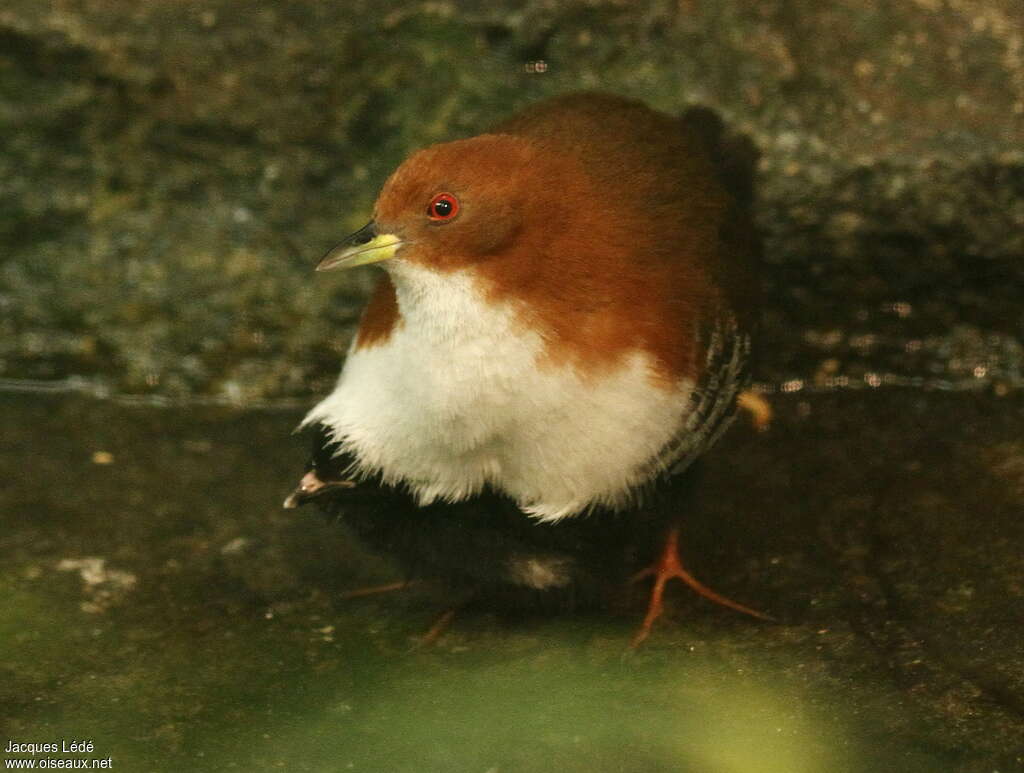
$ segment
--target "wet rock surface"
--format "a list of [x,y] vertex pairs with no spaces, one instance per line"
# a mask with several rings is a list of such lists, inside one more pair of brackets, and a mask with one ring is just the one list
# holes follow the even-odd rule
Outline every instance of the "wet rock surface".
[[19,740],[88,736],[123,769],[262,769],[475,770],[565,770],[1024,771],[1024,650],[1019,633],[1024,608],[1022,407],[1020,397],[882,389],[873,391],[775,397],[775,423],[763,434],[738,425],[710,456],[701,502],[687,518],[683,544],[693,570],[723,592],[775,614],[779,624],[760,624],[673,589],[669,614],[639,653],[627,654],[628,641],[641,614],[507,618],[479,610],[461,617],[433,648],[416,648],[417,639],[452,600],[428,584],[385,595],[345,600],[344,591],[397,579],[393,566],[356,546],[342,525],[278,506],[297,477],[304,449],[289,432],[299,415],[295,412],[133,407],[77,397],[5,396],[0,406],[6,441],[0,456],[4,600],[0,612],[5,648],[0,713],[9,737]]
[[572,89],[597,88],[633,95],[676,113],[691,103],[711,104],[762,147],[760,219],[767,239],[766,296],[770,354],[764,361],[766,382],[879,376],[1020,385],[1024,232],[1024,41],[1017,0],[921,0],[903,5],[852,0],[745,4],[721,0],[681,3],[497,3],[345,3],[139,2],[129,14],[98,3],[12,0],[0,11],[0,238],[6,249],[0,272],[0,378],[49,380],[83,376],[94,391],[183,396],[199,394],[236,403],[321,393],[333,379],[373,273],[313,278],[310,269],[325,250],[365,222],[380,182],[413,148],[481,131],[535,98]]

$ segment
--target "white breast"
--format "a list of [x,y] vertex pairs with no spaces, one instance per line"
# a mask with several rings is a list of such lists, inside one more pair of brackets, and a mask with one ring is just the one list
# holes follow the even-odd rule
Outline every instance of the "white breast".
[[618,507],[628,504],[635,489],[673,460],[659,458],[684,422],[694,384],[685,380],[672,389],[659,388],[650,377],[651,362],[640,351],[629,355],[614,371],[582,376],[571,365],[559,366],[544,361],[541,335],[524,327],[511,308],[485,303],[469,272],[441,274],[394,259],[388,265],[395,285],[402,321],[385,343],[350,351],[335,390],[309,413],[303,424],[321,421],[358,461],[357,474],[381,473],[387,482],[406,485],[423,505],[437,500],[458,501],[479,493],[486,483],[509,496],[527,513],[548,521],[580,513],[595,505]]

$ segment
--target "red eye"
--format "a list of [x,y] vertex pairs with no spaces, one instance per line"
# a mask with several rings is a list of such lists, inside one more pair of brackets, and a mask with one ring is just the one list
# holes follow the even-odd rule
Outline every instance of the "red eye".
[[455,196],[449,193],[439,193],[431,200],[427,211],[428,217],[432,220],[441,222],[450,220],[459,212],[459,203]]

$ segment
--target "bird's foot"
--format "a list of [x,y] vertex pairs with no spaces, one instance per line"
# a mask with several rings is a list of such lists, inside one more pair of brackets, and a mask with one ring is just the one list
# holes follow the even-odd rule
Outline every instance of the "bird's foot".
[[670,529],[661,557],[655,564],[639,572],[630,579],[632,583],[653,575],[654,580],[646,616],[631,642],[631,648],[636,648],[647,639],[654,623],[663,613],[663,594],[667,581],[674,578],[681,580],[698,594],[718,604],[765,621],[773,621],[772,617],[734,601],[717,593],[701,583],[683,566],[678,554],[678,527]]
[[457,613],[458,607],[451,608],[442,613],[428,630],[419,640],[419,646],[428,646],[436,643],[441,636],[448,630]]
[[764,396],[757,392],[750,390],[745,390],[737,397],[737,406],[750,414],[752,426],[759,432],[763,432],[769,429],[773,416],[773,411],[770,404]]
[[285,500],[282,506],[286,509],[294,509],[330,491],[356,488],[357,482],[350,480],[332,480],[324,481],[319,478],[315,471],[311,470],[303,476],[298,485]]
[[416,585],[418,580],[404,580],[373,586],[369,586],[346,591],[340,594],[340,598],[345,600],[380,594],[404,589]]

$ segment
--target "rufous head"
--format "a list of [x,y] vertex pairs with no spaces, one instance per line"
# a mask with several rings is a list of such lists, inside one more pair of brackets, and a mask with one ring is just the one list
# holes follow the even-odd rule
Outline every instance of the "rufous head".
[[[540,332],[552,361],[572,361],[580,371],[616,366],[633,351],[646,351],[668,384],[698,368],[693,331],[727,307],[737,314],[747,313],[756,243],[746,208],[732,202],[709,144],[698,127],[620,97],[584,93],[545,100],[500,124],[490,133],[430,147],[413,154],[386,180],[377,200],[372,221],[326,254],[317,270],[381,263],[399,284],[420,272],[402,272],[407,263],[446,274],[467,268],[475,290],[486,300],[512,309],[524,326]],[[383,334],[368,335],[365,330],[390,330],[399,314],[396,288],[384,280],[377,309],[386,308],[388,314],[371,314],[367,319],[386,321],[375,328],[364,324],[362,342],[387,340]]]
[[386,181],[377,200],[372,221],[329,252],[317,267],[320,271],[369,264],[397,258],[443,270],[467,265],[503,251],[515,240],[529,214],[527,210],[536,209],[541,196],[536,188],[537,152],[526,139],[504,134],[486,134],[471,138],[432,146],[414,153]]

